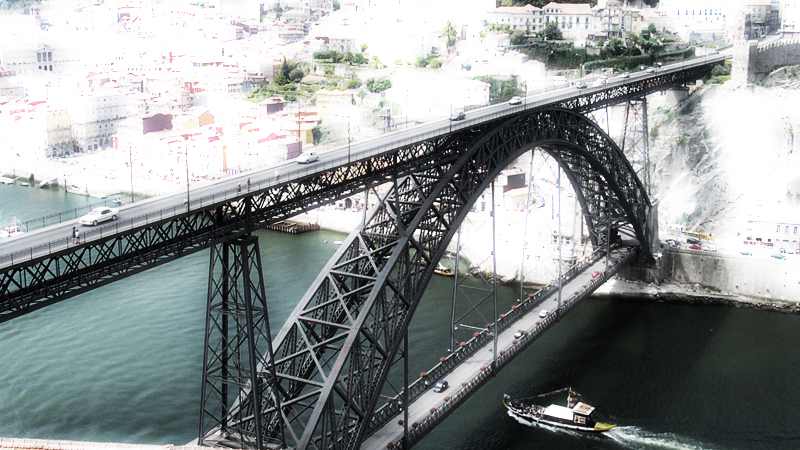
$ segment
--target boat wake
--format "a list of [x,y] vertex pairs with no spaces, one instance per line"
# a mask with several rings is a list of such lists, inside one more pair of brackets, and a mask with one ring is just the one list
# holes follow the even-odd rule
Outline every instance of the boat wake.
[[632,426],[619,426],[603,434],[604,436],[617,442],[627,448],[638,450],[663,449],[686,450],[703,450],[713,448],[687,438],[670,433],[658,433],[650,432],[641,428]]

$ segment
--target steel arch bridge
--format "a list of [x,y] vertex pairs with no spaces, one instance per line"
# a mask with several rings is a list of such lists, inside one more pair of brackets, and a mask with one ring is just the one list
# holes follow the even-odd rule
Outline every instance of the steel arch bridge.
[[[638,239],[643,256],[651,260],[648,226],[651,205],[644,189],[619,147],[597,125],[575,111],[559,108],[544,108],[492,121],[404,149],[416,155],[435,155],[411,174],[401,177],[393,172],[390,188],[362,226],[347,238],[290,316],[273,343],[274,363],[259,369],[263,382],[257,400],[240,400],[229,415],[224,432],[250,442],[281,445],[296,448],[355,449],[387,419],[377,410],[380,395],[397,395],[402,388],[388,381],[391,369],[402,365],[405,356],[402,344],[410,322],[438,260],[473,204],[497,175],[517,157],[534,148],[541,148],[557,161],[573,185],[595,246],[606,244],[611,228],[626,228]],[[201,442],[219,430],[201,430]]]

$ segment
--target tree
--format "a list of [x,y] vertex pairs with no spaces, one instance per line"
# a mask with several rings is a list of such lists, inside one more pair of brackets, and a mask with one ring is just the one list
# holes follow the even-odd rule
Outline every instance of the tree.
[[322,136],[322,133],[319,126],[315,126],[317,127],[312,128],[311,132],[312,134],[312,140],[314,145],[318,144],[321,140]]
[[357,65],[366,64],[368,60],[364,57],[362,53],[358,53],[354,54],[352,59],[352,63]]
[[305,75],[302,69],[298,68],[294,68],[289,74],[288,79],[292,82],[299,82]]
[[430,62],[430,67],[434,69],[437,69],[441,67],[442,65],[442,64],[439,60],[433,59]]
[[336,11],[340,9],[340,5],[338,1],[334,1],[333,4],[333,10]]
[[366,81],[366,86],[369,91],[376,93],[378,93],[390,88],[392,86],[391,82],[388,78],[384,78],[376,79],[371,78]]
[[650,23],[647,29],[651,36],[654,36],[658,34],[657,28],[656,27],[654,23]]
[[608,52],[614,57],[623,55],[625,53],[626,49],[622,41],[618,38],[614,38],[608,43],[607,48]]
[[561,31],[558,26],[558,22],[553,21],[548,22],[544,31],[543,32],[546,40],[563,40],[563,35]]
[[427,59],[422,57],[418,57],[416,62],[416,66],[422,68],[426,67],[428,65],[428,61]]
[[366,51],[368,47],[366,43],[362,43],[361,48],[360,46],[361,52],[362,53]]
[[362,83],[360,80],[352,80],[346,85],[347,89],[352,89],[361,87]]
[[456,44],[457,32],[449,20],[444,29],[443,33],[447,38],[447,46],[450,47]]
[[279,74],[275,76],[274,83],[275,85],[279,86],[283,86],[289,83],[289,80],[283,74],[279,73]]
[[342,56],[341,61],[346,63],[351,64],[351,63],[353,59],[353,55],[350,51],[346,51]]
[[512,33],[510,37],[510,43],[513,45],[520,45],[526,43],[527,40],[524,31],[520,30],[517,30]]

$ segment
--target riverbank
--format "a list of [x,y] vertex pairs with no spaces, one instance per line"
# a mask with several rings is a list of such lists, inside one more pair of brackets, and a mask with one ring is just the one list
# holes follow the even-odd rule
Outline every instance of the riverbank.
[[[667,279],[658,285],[624,279],[616,276],[597,290],[592,296],[599,298],[626,298],[653,302],[726,306],[738,308],[746,308],[792,314],[800,314],[800,301],[744,295],[712,287],[706,287],[699,283],[684,283]],[[318,223],[321,229],[345,233],[350,233],[360,225],[363,219],[363,212],[344,210],[337,210],[332,207],[324,207],[309,213],[298,216],[292,220],[304,223]],[[487,258],[491,251],[491,239],[480,234],[492,232],[490,227],[479,227],[469,227],[462,236],[462,241],[474,244],[462,246],[462,256],[474,264],[491,263]],[[515,284],[519,282],[519,259],[515,257],[510,260],[498,260],[498,278],[502,284]],[[547,269],[536,271],[526,272],[526,285],[536,286],[551,283],[554,272]],[[521,237],[517,240],[500,239],[502,244],[498,243],[498,255],[507,254],[500,249],[515,249],[519,252]],[[702,255],[702,259],[714,259],[713,255]],[[448,250],[455,251],[455,243],[451,242]],[[532,276],[531,273],[546,273],[546,276]],[[749,268],[758,262],[747,261]],[[539,232],[530,230],[528,235],[534,235]],[[480,269],[488,273],[490,266]],[[764,265],[774,265],[771,261]],[[510,234],[506,231],[506,238]]]

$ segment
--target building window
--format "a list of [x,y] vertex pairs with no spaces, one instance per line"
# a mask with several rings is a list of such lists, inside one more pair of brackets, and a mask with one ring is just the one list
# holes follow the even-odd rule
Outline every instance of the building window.
[[775,231],[779,233],[781,229],[781,226],[779,225],[777,225],[777,230]]
[[789,232],[789,226],[785,226],[785,234],[788,234]]
[[793,232],[794,235],[797,235],[798,233],[798,227],[794,227]]

